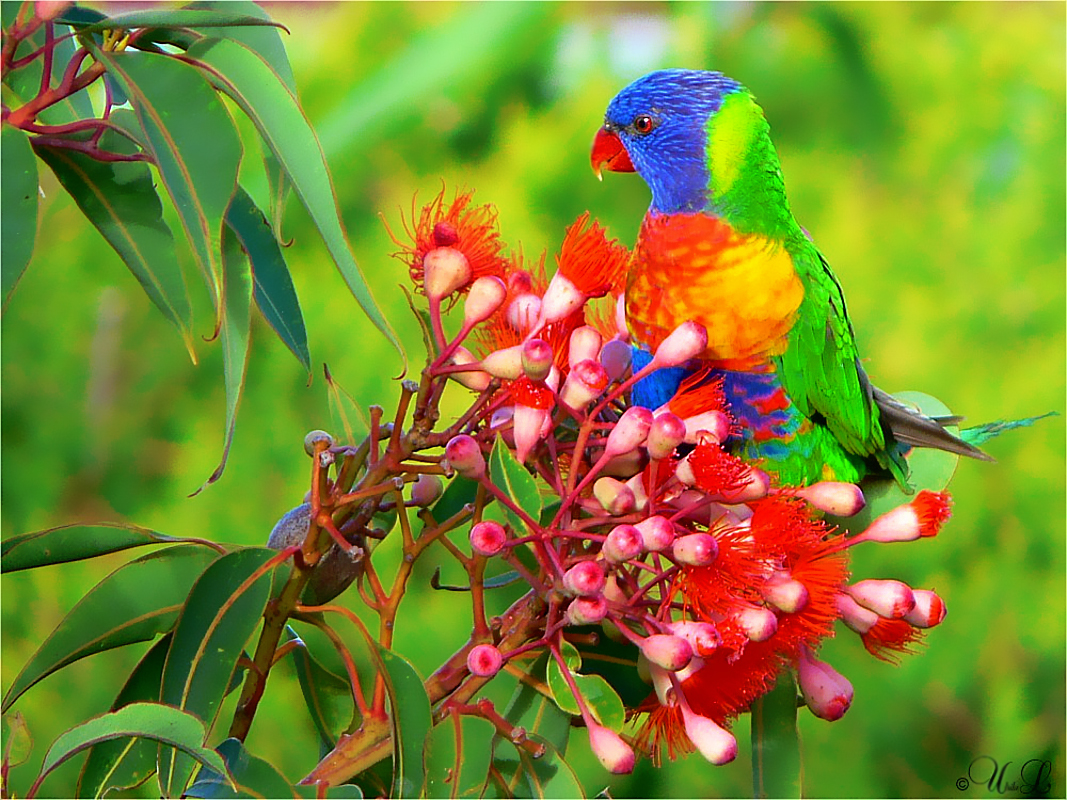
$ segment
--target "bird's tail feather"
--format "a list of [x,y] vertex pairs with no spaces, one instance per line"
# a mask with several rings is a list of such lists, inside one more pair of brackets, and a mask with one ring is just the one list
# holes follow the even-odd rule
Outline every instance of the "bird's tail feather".
[[[956,416],[932,417],[924,415],[876,387],[872,387],[874,399],[881,413],[882,420],[889,428],[897,442],[913,447],[930,447],[985,461],[995,461],[992,457],[981,450],[975,444],[948,431],[944,426],[957,424],[961,418]],[[996,433],[977,441],[984,441]]]
[[960,439],[971,445],[978,446],[1004,432],[1023,427],[1027,427],[1044,418],[1057,415],[1054,410],[1041,415],[1014,420],[998,420],[985,424],[964,429],[960,433]]

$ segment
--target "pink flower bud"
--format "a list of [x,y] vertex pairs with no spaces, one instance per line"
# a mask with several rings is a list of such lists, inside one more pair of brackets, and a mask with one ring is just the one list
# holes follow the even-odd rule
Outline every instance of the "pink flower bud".
[[520,463],[524,463],[532,450],[541,439],[544,425],[549,416],[549,409],[536,408],[520,404],[516,404],[514,408],[514,421],[513,432],[515,444],[516,456]]
[[718,766],[731,762],[736,758],[738,747],[734,736],[707,717],[701,716],[692,711],[688,704],[682,703],[681,707],[686,735],[705,759],[712,764]]
[[685,428],[684,441],[691,444],[697,443],[701,434],[716,443],[721,443],[729,436],[730,428],[730,420],[722,411],[711,410],[685,418],[684,422]]
[[603,592],[604,597],[608,600],[614,603],[623,604],[627,602],[628,598],[619,585],[615,574],[609,574],[606,579],[605,586]]
[[460,251],[451,247],[437,247],[427,253],[423,260],[423,280],[425,293],[429,299],[438,301],[466,285],[471,279],[471,268],[465,255]]
[[520,333],[524,335],[530,331],[536,323],[540,315],[542,304],[541,298],[529,291],[516,296],[507,307],[506,316],[508,323]]
[[[477,392],[484,391],[488,386],[492,378],[489,374],[479,369],[469,371],[449,373],[449,377],[467,388]],[[479,362],[468,349],[458,345],[449,359],[447,363],[459,365],[475,364]]]
[[646,439],[652,423],[652,414],[649,409],[638,406],[632,406],[626,410],[610,432],[605,445],[605,452],[609,457],[629,452],[642,444]]
[[577,563],[567,570],[563,577],[562,583],[564,591],[571,595],[591,597],[600,594],[604,588],[606,577],[603,567],[595,561],[589,560]]
[[498,648],[490,644],[479,644],[472,648],[467,657],[467,667],[471,674],[481,677],[491,677],[497,674],[503,665],[503,656]]
[[855,485],[843,482],[823,481],[796,490],[796,495],[804,499],[814,507],[831,515],[845,517],[853,516],[865,507],[866,502],[861,489]]
[[802,651],[798,664],[798,681],[802,696],[809,708],[816,717],[829,721],[834,721],[841,718],[850,706],[853,698],[853,687],[849,681],[826,663],[816,660],[805,647]]
[[600,353],[599,360],[607,372],[610,381],[614,382],[621,381],[630,366],[632,358],[632,350],[629,344],[618,339],[613,339],[605,343]]
[[709,565],[716,560],[718,553],[718,545],[714,536],[706,533],[694,533],[675,538],[672,547],[672,553],[675,560],[682,564],[699,567]]
[[864,540],[884,542],[910,541],[923,537],[931,537],[936,535],[944,521],[950,517],[950,496],[944,492],[938,493],[923,490],[911,502],[890,511],[877,518],[860,536]]
[[594,482],[593,489],[594,497],[604,510],[611,516],[621,516],[633,510],[636,504],[636,499],[632,490],[624,483],[612,477],[601,477]]
[[879,580],[870,579],[861,581],[845,590],[860,605],[887,619],[898,619],[903,617],[913,609],[916,601],[912,589],[902,582],[894,580]]
[[571,280],[561,273],[556,273],[549,283],[542,300],[540,321],[547,324],[565,318],[582,306],[588,298]]
[[675,468],[675,477],[685,486],[691,487],[696,485],[697,479],[692,467],[691,460],[692,452],[691,452],[677,462]]
[[615,305],[615,321],[618,337],[624,341],[629,341],[629,333],[626,320],[625,293],[620,293]]
[[607,615],[608,605],[604,595],[600,595],[593,597],[577,597],[568,605],[566,613],[567,621],[573,625],[581,625],[596,624],[602,622]]
[[484,520],[473,525],[469,534],[469,538],[473,551],[481,556],[492,557],[503,551],[507,538],[506,530],[500,523],[490,520]]
[[680,365],[704,352],[707,347],[707,330],[701,325],[692,321],[686,321],[677,327],[672,333],[667,336],[656,350],[652,362],[657,367],[667,367]]
[[412,485],[411,496],[412,502],[418,507],[427,507],[433,504],[443,493],[443,482],[439,475],[429,474],[421,474]]
[[641,534],[634,525],[618,525],[610,531],[603,545],[601,552],[608,561],[614,563],[623,563],[640,555],[643,550],[643,542]]
[[702,622],[687,620],[681,620],[672,623],[668,626],[672,633],[688,641],[696,655],[702,657],[710,656],[721,644],[722,638],[714,624],[707,622]]
[[674,525],[665,517],[657,515],[642,520],[634,526],[639,532],[642,537],[644,548],[651,552],[660,552],[670,546],[675,540]]
[[765,600],[786,614],[795,613],[802,610],[807,606],[809,599],[809,593],[804,584],[785,573],[777,573],[763,583],[761,593]]
[[644,639],[640,646],[641,653],[652,663],[666,670],[674,672],[684,668],[689,664],[693,657],[694,653],[692,645],[684,638],[675,635],[655,634]]
[[495,377],[506,380],[515,380],[524,374],[522,359],[522,345],[516,345],[494,351],[490,353],[482,359],[481,366],[484,371]]
[[569,340],[568,363],[573,365],[585,360],[596,360],[600,351],[602,340],[600,333],[593,327],[587,325],[576,328],[572,333]]
[[501,306],[506,298],[507,291],[506,286],[502,280],[495,276],[483,276],[474,281],[464,302],[464,327],[475,325],[487,319]]
[[648,502],[648,497],[645,485],[645,477],[643,473],[638,473],[628,479],[624,484],[632,491],[634,498],[634,511],[643,511],[647,508]]
[[641,472],[648,463],[647,457],[643,449],[639,448],[609,458],[601,470],[602,474],[623,478],[631,478]]
[[605,769],[614,774],[628,774],[632,772],[635,764],[635,753],[617,733],[596,723],[588,724],[588,730],[591,749]]
[[749,467],[747,471],[747,478],[742,480],[743,485],[741,489],[735,492],[725,493],[720,495],[731,504],[746,503],[766,497],[769,493],[771,488],[771,480],[767,473],[757,468]]
[[941,623],[947,614],[947,609],[942,599],[935,592],[927,590],[912,590],[915,604],[912,610],[904,616],[904,620],[914,627],[923,629],[934,627]]
[[532,338],[523,343],[521,349],[521,361],[523,370],[528,378],[533,381],[543,381],[548,375],[553,363],[553,352],[551,347],[544,339]]
[[575,363],[571,361],[571,369],[564,383],[560,396],[561,401],[574,410],[579,411],[583,410],[602,393],[608,382],[608,377],[604,368],[594,360],[585,360]]
[[743,609],[733,618],[749,640],[756,642],[765,641],[775,634],[778,626],[777,617],[770,609],[762,607],[752,606]]
[[686,433],[686,424],[681,418],[669,411],[659,413],[653,420],[646,442],[646,446],[650,457],[654,459],[664,459],[669,457],[673,454],[676,447],[684,441]]
[[485,474],[485,460],[477,441],[469,435],[462,434],[454,437],[447,443],[445,450],[445,459],[450,467],[462,476],[476,480]]
[[865,635],[879,620],[879,616],[874,612],[859,605],[849,594],[840,593],[835,596],[835,606],[843,623],[859,635]]

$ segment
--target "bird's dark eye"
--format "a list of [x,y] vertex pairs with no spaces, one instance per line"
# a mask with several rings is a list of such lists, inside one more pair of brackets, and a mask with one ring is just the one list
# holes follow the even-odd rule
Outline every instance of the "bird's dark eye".
[[633,122],[633,128],[637,133],[642,135],[650,133],[656,126],[657,122],[651,115],[638,115]]

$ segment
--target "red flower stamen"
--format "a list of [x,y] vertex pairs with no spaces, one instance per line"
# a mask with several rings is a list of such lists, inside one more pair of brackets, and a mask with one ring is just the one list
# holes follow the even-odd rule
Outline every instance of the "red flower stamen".
[[689,459],[689,463],[699,488],[710,495],[723,496],[735,495],[751,483],[753,479],[751,467],[739,459],[727,453],[717,443],[705,441],[697,444]]
[[900,663],[900,653],[915,653],[915,646],[922,640],[923,632],[902,619],[890,620],[881,618],[861,637],[865,647],[870,654],[883,661],[896,665]]
[[590,219],[590,213],[585,211],[567,230],[557,260],[559,273],[568,278],[580,292],[588,297],[599,297],[610,292],[619,293],[622,289],[622,283],[630,255],[629,250],[615,240],[608,240],[604,231],[594,219],[590,228],[585,229]]
[[911,504],[920,522],[920,537],[931,537],[936,535],[942,526],[951,516],[951,495],[947,492],[934,492],[927,490],[922,490],[915,498]]

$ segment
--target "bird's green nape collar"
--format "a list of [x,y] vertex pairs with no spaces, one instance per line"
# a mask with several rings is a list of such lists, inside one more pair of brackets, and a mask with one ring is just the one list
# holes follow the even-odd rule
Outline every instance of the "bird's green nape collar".
[[788,207],[778,157],[770,138],[769,128],[762,111],[749,92],[742,90],[726,95],[719,110],[709,118],[707,129],[707,153],[709,169],[709,193],[712,206],[719,215],[741,232],[762,234],[778,239],[785,239],[799,231]]

